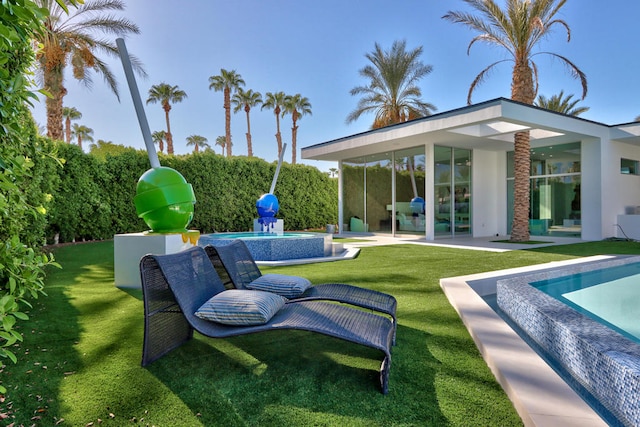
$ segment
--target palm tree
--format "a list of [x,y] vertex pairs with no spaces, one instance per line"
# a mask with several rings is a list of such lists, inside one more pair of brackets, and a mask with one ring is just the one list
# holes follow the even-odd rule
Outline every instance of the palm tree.
[[167,150],[168,155],[174,153],[172,136],[170,128],[169,112],[171,109],[171,103],[180,102],[188,96],[184,91],[179,89],[178,86],[172,86],[163,82],[162,84],[152,86],[149,91],[149,96],[146,102],[147,104],[159,102],[165,112],[165,117],[167,128],[166,134]]
[[277,143],[278,152],[277,153],[279,159],[282,151],[282,141],[280,129],[280,114],[282,110],[286,96],[284,92],[280,91],[275,93],[269,92],[266,93],[266,99],[263,103],[261,109],[267,108],[268,109],[273,109],[276,120],[277,131],[275,135]]
[[234,113],[237,113],[243,107],[246,114],[247,128],[246,138],[247,140],[248,158],[253,156],[251,136],[250,125],[250,117],[249,115],[251,108],[263,104],[262,95],[258,92],[254,92],[250,89],[245,92],[241,87],[238,87],[236,92],[230,101],[234,104]]
[[74,107],[63,107],[62,113],[65,120],[65,130],[66,142],[70,144],[71,138],[71,120],[76,120],[82,118],[82,113]]
[[574,95],[572,94],[565,96],[562,89],[559,94],[555,95],[548,99],[544,95],[539,95],[534,105],[553,111],[572,116],[577,116],[589,110],[589,107],[576,107],[576,104],[581,100],[572,100]]
[[220,146],[221,146],[221,153],[224,157],[224,152],[226,144],[226,137],[224,136],[218,136],[215,141],[215,145]]
[[193,145],[194,147],[194,153],[198,153],[200,147],[204,148],[209,147],[208,140],[206,137],[199,135],[191,135],[186,138],[186,145],[189,146]]
[[82,148],[82,141],[88,141],[93,142],[92,133],[93,135],[93,129],[83,125],[79,125],[76,123],[74,123],[72,129],[72,135],[77,138],[79,148]]
[[[564,56],[549,52],[539,52],[533,51],[543,39],[550,34],[550,30],[558,25],[565,29],[570,41],[570,29],[566,22],[555,17],[567,0],[507,0],[506,10],[502,10],[493,0],[463,0],[481,15],[479,16],[464,12],[448,12],[443,18],[455,23],[463,24],[480,33],[468,45],[467,53],[476,42],[484,42],[490,45],[503,47],[511,57],[493,63],[480,72],[470,86],[467,100],[470,104],[473,91],[487,76],[496,65],[506,61],[514,61],[510,96],[513,100],[532,105],[536,97],[538,82],[538,67],[532,58],[538,54],[543,53],[553,56],[565,64],[573,77],[580,80],[583,89],[582,100],[587,94],[587,83],[585,74]],[[511,233],[511,240],[516,242],[529,241],[530,161],[530,136],[528,131],[514,133],[514,215]]]
[[421,90],[417,85],[418,81],[432,72],[432,66],[423,64],[418,58],[422,53],[422,46],[406,52],[406,41],[395,41],[390,51],[384,51],[377,42],[374,51],[365,55],[371,63],[359,71],[360,75],[369,80],[369,85],[355,87],[350,91],[351,95],[363,95],[358,104],[357,108],[348,115],[347,124],[357,120],[363,113],[374,112],[375,116],[372,128],[377,128],[420,117],[428,116],[437,110],[435,106],[420,99],[422,95]]
[[[117,57],[118,51],[115,42],[102,37],[102,33],[123,37],[131,33],[138,34],[140,29],[132,21],[114,16],[111,12],[124,10],[125,1],[119,0],[88,0],[68,14],[56,0],[33,0],[38,6],[48,10],[49,14],[44,20],[44,30],[36,35],[35,44],[40,47],[36,54],[38,70],[45,90],[52,95],[46,99],[47,121],[47,133],[50,138],[63,140],[63,98],[67,93],[64,83],[64,72],[67,64],[71,65],[74,77],[89,87],[92,85],[91,70],[103,76],[106,83],[119,99],[116,79],[104,60],[96,55],[105,54]],[[132,63],[135,70],[142,75],[146,75],[138,59],[131,57]]]
[[284,109],[282,113],[283,116],[288,113],[292,115],[292,164],[296,164],[297,138],[297,131],[298,129],[297,122],[303,115],[311,115],[311,105],[307,97],[301,97],[300,93],[292,96],[285,96]]
[[162,130],[160,131],[154,131],[151,136],[152,137],[152,141],[156,144],[158,144],[159,149],[160,153],[164,151],[164,142],[166,139],[166,131]]
[[336,168],[331,168],[329,169],[330,177],[332,177],[332,178],[336,176],[338,172],[338,169]]
[[232,156],[231,132],[230,127],[231,116],[230,112],[231,106],[231,93],[236,91],[240,86],[244,86],[245,83],[240,74],[239,74],[234,70],[228,71],[224,69],[220,69],[221,74],[219,75],[209,77],[209,87],[210,91],[212,88],[216,91],[223,91],[224,98],[225,120],[225,133],[227,153],[227,158]]

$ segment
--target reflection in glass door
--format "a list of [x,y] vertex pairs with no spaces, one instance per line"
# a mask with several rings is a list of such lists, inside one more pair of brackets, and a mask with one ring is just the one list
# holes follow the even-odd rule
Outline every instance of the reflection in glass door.
[[434,230],[436,236],[459,235],[471,235],[471,151],[457,148],[434,146]]

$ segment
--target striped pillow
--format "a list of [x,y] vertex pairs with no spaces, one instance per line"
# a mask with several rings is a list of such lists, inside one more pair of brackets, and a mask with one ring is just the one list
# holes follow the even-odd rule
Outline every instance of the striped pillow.
[[238,290],[234,289],[224,291],[217,294],[211,298],[196,311],[195,315],[200,318],[228,325],[258,325],[266,323],[285,305],[286,299],[276,294],[250,290]]
[[277,274],[265,274],[254,280],[246,286],[249,289],[271,292],[282,296],[286,298],[295,298],[301,295],[311,286],[311,282],[307,279],[302,277]]

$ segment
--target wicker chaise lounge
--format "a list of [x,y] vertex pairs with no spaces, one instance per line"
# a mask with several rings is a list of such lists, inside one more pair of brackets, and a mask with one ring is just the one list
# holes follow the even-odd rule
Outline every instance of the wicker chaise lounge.
[[[347,284],[335,283],[312,285],[301,295],[291,300],[291,302],[297,302],[317,300],[328,300],[357,306],[389,315],[392,319],[394,327],[393,343],[395,344],[395,331],[397,327],[396,313],[397,305],[396,299],[388,294]],[[235,240],[229,244],[223,245],[208,245],[204,248],[226,287],[230,285],[238,289],[246,289],[252,281],[262,276],[261,272],[245,243],[241,240]]]
[[391,357],[390,351],[394,327],[388,318],[341,305],[324,302],[311,301],[292,304],[287,302],[267,323],[248,326],[233,326],[202,319],[194,313],[213,296],[227,291],[202,247],[194,247],[185,251],[167,255],[145,255],[140,262],[140,266],[144,304],[145,323],[142,366],[146,366],[192,338],[194,330],[208,337],[222,338],[281,329],[290,329],[316,332],[380,350],[384,355],[380,370],[380,380],[382,393],[386,394],[388,390],[388,380]]

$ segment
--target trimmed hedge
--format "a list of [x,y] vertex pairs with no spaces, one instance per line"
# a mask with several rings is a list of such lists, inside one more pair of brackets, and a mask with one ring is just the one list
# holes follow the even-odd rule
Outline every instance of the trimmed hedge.
[[[138,178],[150,167],[146,151],[130,149],[116,155],[106,155],[104,159],[82,152],[77,146],[61,143],[59,147],[59,156],[65,160],[65,166],[58,171],[60,184],[54,196],[48,219],[47,242],[67,242],[77,240],[95,240],[111,238],[115,234],[137,232],[149,229],[137,216],[133,202]],[[160,164],[178,170],[193,187],[197,199],[193,221],[188,227],[206,233],[217,231],[247,231],[252,229],[254,220],[257,216],[255,205],[257,199],[269,190],[277,164],[257,158],[239,157],[226,158],[209,150],[201,153],[176,156],[160,155]],[[283,219],[286,230],[316,229],[324,228],[326,223],[337,223],[337,181],[311,166],[283,163],[274,192],[280,203],[278,218]]]

